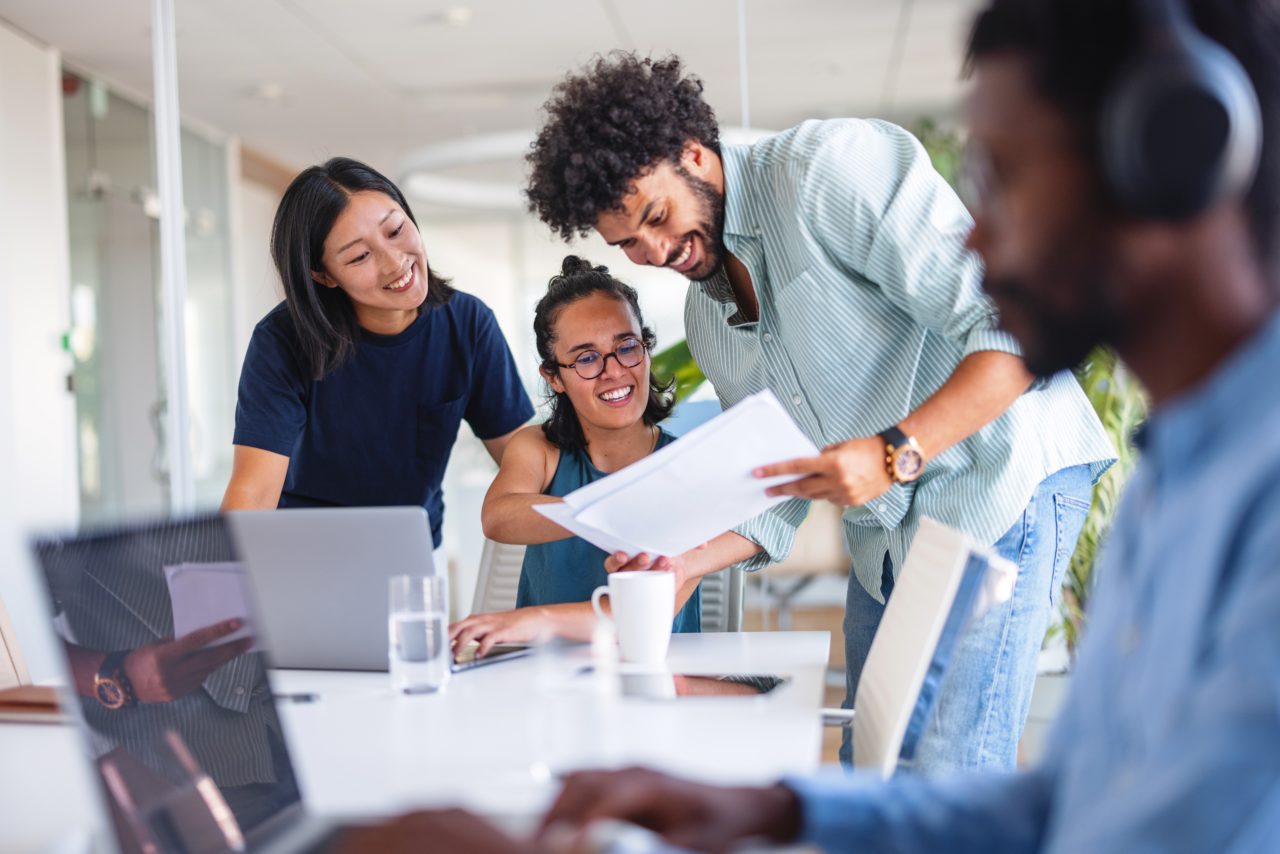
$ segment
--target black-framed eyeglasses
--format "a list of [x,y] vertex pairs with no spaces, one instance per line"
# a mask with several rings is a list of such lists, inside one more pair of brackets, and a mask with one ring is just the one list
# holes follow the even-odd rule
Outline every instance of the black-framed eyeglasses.
[[604,371],[608,358],[614,357],[621,366],[628,368],[635,367],[642,363],[649,346],[637,338],[632,337],[622,340],[613,351],[603,354],[595,350],[581,352],[571,363],[555,363],[562,368],[573,368],[582,379],[589,380],[599,377]]

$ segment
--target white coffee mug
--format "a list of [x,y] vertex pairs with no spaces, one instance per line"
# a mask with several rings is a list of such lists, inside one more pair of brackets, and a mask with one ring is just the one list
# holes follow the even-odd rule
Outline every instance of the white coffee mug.
[[[598,618],[612,625],[618,637],[622,660],[629,663],[649,665],[661,664],[665,659],[670,640],[675,604],[675,578],[673,572],[653,571],[627,571],[610,574],[607,586],[601,586],[592,591],[592,606]],[[604,611],[600,604],[600,597],[608,594],[612,616]]]

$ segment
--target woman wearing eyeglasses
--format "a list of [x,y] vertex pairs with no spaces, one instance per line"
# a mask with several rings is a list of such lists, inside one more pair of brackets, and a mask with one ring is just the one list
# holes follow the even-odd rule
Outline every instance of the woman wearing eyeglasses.
[[[672,410],[671,384],[662,387],[652,375],[649,351],[655,341],[652,331],[645,327],[635,290],[581,258],[568,255],[537,306],[534,321],[536,345],[542,361],[540,371],[550,389],[551,415],[544,424],[524,428],[512,439],[484,502],[482,518],[485,535],[501,543],[527,544],[515,611],[470,616],[451,627],[451,637],[458,647],[478,639],[480,656],[496,643],[529,641],[547,635],[589,639],[595,620],[589,601],[594,588],[607,582],[604,551],[571,534],[534,510],[534,505],[559,501],[567,494],[643,458],[674,439],[658,425]],[[699,595],[695,581],[677,591],[673,632],[694,632],[700,629]]]

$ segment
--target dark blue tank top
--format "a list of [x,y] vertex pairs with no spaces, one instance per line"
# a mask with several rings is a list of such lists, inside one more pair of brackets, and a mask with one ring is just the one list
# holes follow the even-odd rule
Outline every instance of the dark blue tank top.
[[[553,542],[530,545],[526,549],[517,596],[517,607],[588,601],[596,587],[607,584],[608,575],[604,567],[607,553],[577,536]],[[569,452],[562,451],[556,471],[544,494],[562,497],[576,489],[607,476],[593,465],[585,450]],[[673,632],[700,632],[700,590],[696,590],[673,620]],[[660,448],[675,440],[673,436],[661,430],[656,448]]]

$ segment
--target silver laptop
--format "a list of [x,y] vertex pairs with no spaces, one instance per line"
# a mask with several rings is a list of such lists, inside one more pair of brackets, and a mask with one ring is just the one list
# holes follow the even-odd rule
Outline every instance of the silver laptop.
[[[258,647],[218,665],[199,682],[177,688],[171,700],[137,703],[132,682],[112,679],[113,669],[106,661],[71,691],[66,705],[79,725],[98,786],[101,810],[113,831],[113,848],[122,852],[162,851],[320,851],[340,827],[305,812],[267,677],[268,653]],[[32,545],[52,607],[50,618],[65,657],[67,683],[76,686],[72,673],[86,670],[84,661],[173,640],[174,626],[165,567],[226,565],[239,558],[222,518],[207,517],[120,528],[100,533],[37,540]],[[225,644],[202,647],[191,657],[219,655]],[[248,623],[254,624],[250,596]]]
[[[428,517],[421,506],[399,507],[319,508],[235,512],[227,515],[233,537],[246,566],[261,619],[261,634],[272,653],[273,665],[279,668],[387,671],[388,578],[403,574],[434,574],[433,545]],[[451,668],[456,672],[528,654],[531,650],[525,645],[502,645],[481,659],[474,656],[475,648],[460,650]]]
[[400,507],[317,508],[235,512],[227,515],[232,535],[247,569],[261,619],[261,633],[277,668],[387,671],[388,578],[403,574],[432,575],[435,571],[430,523],[423,507]]

